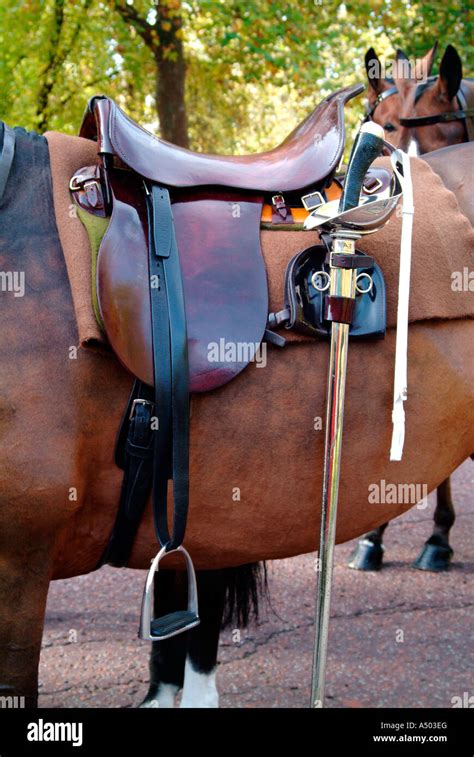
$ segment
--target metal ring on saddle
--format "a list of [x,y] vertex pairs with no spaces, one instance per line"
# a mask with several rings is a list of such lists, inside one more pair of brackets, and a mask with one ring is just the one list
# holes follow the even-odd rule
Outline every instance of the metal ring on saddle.
[[[373,280],[371,275],[367,273],[363,272],[357,275],[356,282],[356,291],[360,294],[367,294],[372,290],[373,286]],[[366,288],[361,287],[359,283],[361,279],[367,279],[368,281]]]
[[[323,270],[319,270],[314,272],[311,277],[311,283],[315,290],[319,292],[324,292],[328,290],[330,286],[330,276],[328,272]],[[321,280],[322,279],[326,280],[324,286],[317,282]]]

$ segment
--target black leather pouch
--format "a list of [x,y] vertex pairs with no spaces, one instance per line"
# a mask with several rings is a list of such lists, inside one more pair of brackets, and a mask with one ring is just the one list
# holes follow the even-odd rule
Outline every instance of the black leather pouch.
[[[303,250],[293,257],[288,264],[285,277],[285,302],[290,315],[286,327],[307,335],[323,338],[331,335],[331,322],[324,319],[325,301],[328,291],[322,292],[315,288],[314,283],[319,287],[323,286],[328,277],[315,277],[318,271],[330,272],[330,264],[326,263],[327,251],[323,245],[316,245]],[[350,337],[364,339],[384,339],[386,328],[386,292],[384,279],[380,267],[367,256],[368,264],[367,268],[357,268],[357,274],[368,274],[373,281],[369,292],[357,293],[353,320],[349,330]],[[369,279],[365,276],[360,279],[361,288],[368,289]],[[358,255],[365,255],[357,250]]]

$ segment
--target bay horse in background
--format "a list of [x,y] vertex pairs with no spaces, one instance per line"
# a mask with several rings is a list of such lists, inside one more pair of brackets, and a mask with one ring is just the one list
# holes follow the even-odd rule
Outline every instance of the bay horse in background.
[[[474,225],[474,203],[470,183],[461,175],[459,165],[452,171],[449,162],[443,160],[443,148],[473,140],[474,111],[469,106],[474,104],[474,82],[463,78],[461,59],[453,46],[448,44],[441,61],[438,76],[432,78],[431,73],[438,45],[436,43],[411,69],[406,54],[398,49],[392,78],[376,75],[383,70],[373,47],[368,50],[365,57],[366,70],[369,83],[367,117],[382,125],[392,143],[406,150],[413,139],[419,153],[441,177],[446,186],[456,193],[461,209]],[[449,477],[438,486],[433,532],[413,564],[415,568],[437,572],[447,570],[454,554],[449,542],[449,533],[456,519]],[[388,522],[362,537],[350,559],[349,567],[359,570],[377,570],[382,566],[384,550],[383,538]],[[438,121],[438,116],[459,112],[461,117],[452,120]],[[465,165],[466,179],[471,163],[468,157]],[[419,126],[419,119],[426,119],[431,122]],[[411,70],[412,76],[405,76]]]
[[462,62],[455,48],[451,45],[447,46],[442,58],[437,76],[430,76],[438,46],[436,42],[424,57],[411,66],[405,53],[398,49],[390,78],[381,76],[382,65],[374,49],[370,48],[365,55],[365,65],[368,78],[367,117],[382,125],[393,145],[408,150],[411,140],[415,143],[418,153],[422,155],[452,145],[472,141],[474,137],[474,80],[463,78]]

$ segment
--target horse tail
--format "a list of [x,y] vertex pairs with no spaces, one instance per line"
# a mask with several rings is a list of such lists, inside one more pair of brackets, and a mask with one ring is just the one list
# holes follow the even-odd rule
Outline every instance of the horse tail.
[[260,599],[269,604],[270,598],[267,576],[267,567],[265,562],[258,563],[251,563],[223,570],[226,587],[226,594],[222,628],[234,627],[243,628],[247,627],[251,620],[258,621],[260,609]]

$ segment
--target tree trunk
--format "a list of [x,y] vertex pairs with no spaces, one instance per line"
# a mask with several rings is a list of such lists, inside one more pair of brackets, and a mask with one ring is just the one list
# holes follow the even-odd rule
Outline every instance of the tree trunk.
[[37,127],[40,133],[46,131],[48,127],[48,113],[49,97],[53,89],[58,71],[58,51],[59,43],[64,23],[64,0],[55,0],[53,11],[53,22],[50,34],[50,45],[48,53],[48,58],[39,92],[37,98]]
[[188,127],[186,110],[185,97],[186,64],[184,59],[183,46],[181,37],[182,29],[182,18],[174,9],[172,15],[165,4],[160,4],[159,16],[157,20],[157,28],[159,39],[159,44],[155,51],[155,57],[157,69],[156,96],[156,105],[160,121],[161,135],[165,140],[184,147],[189,147]]
[[160,129],[162,138],[177,145],[184,147],[189,147],[188,127],[185,100],[185,79],[186,73],[184,60],[170,60],[164,59],[158,54],[156,59],[157,71],[156,94],[156,104],[160,122]]
[[184,57],[182,38],[183,25],[180,0],[161,0],[156,5],[156,23],[151,23],[137,12],[134,6],[122,0],[113,0],[112,5],[120,14],[125,23],[131,24],[153,54],[156,65],[156,107],[160,122],[161,137],[166,140],[183,147],[189,147],[188,129],[185,98],[186,63]]

